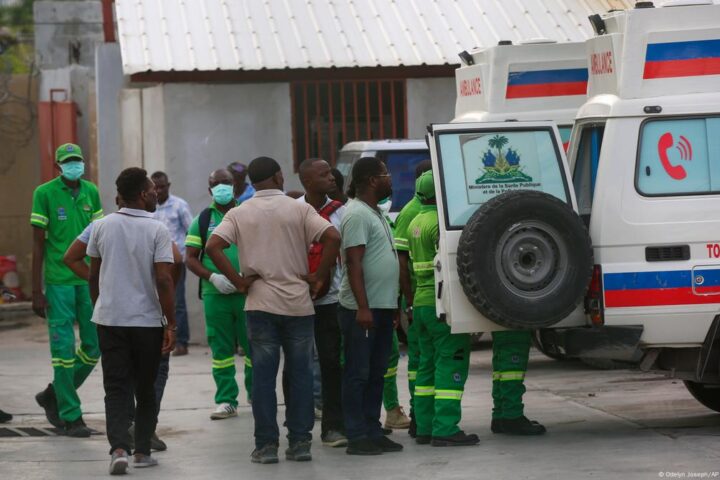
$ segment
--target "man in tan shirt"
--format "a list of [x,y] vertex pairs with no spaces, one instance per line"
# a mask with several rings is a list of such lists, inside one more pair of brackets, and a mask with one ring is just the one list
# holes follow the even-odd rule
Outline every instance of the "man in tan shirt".
[[[206,252],[220,271],[242,292],[248,292],[245,308],[249,340],[253,363],[252,409],[255,422],[255,449],[251,456],[253,463],[278,463],[279,430],[277,423],[277,402],[275,389],[281,346],[283,350],[290,386],[286,412],[289,445],[285,455],[288,460],[311,461],[310,446],[314,418],[311,368],[314,336],[314,309],[312,300],[317,292],[322,290],[339,253],[340,239],[338,231],[309,205],[298,202],[283,194],[283,175],[276,161],[266,156],[253,159],[248,168],[249,178],[257,192],[254,197],[228,212],[207,242]],[[318,272],[308,274],[308,250],[312,242],[319,242],[324,247]],[[222,251],[232,243],[237,244],[243,276],[236,272]]]

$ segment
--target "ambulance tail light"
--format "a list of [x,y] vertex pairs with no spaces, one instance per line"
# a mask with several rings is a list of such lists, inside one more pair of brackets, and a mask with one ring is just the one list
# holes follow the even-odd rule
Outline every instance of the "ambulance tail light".
[[591,321],[594,326],[604,325],[603,306],[602,270],[600,265],[594,265],[591,281],[585,301],[585,308],[586,312],[590,317]]

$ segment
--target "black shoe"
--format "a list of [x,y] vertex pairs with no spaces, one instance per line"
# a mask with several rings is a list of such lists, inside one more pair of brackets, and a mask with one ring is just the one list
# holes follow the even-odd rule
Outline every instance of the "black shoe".
[[52,383],[47,386],[47,388],[39,393],[35,396],[36,402],[44,409],[47,420],[54,426],[58,428],[64,428],[64,421],[60,419],[58,412],[56,397]]
[[439,437],[433,436],[431,442],[432,446],[438,447],[461,446],[471,446],[479,443],[479,437],[475,434],[466,434],[462,431],[460,431],[450,436]]
[[349,455],[379,455],[383,453],[382,449],[372,441],[369,439],[363,438],[365,439],[354,440],[350,440],[347,447],[346,452]]
[[408,429],[408,433],[411,438],[416,438],[417,434],[417,426],[415,418],[414,412],[411,412],[410,415],[411,422],[409,427]]
[[91,431],[85,424],[81,416],[77,420],[70,422],[66,422],[64,427],[65,435],[70,437],[79,438],[87,438],[91,436]]
[[400,444],[391,440],[386,436],[371,439],[373,443],[381,449],[383,453],[396,452],[402,451],[404,447]]
[[151,438],[151,450],[156,451],[163,451],[167,450],[167,446],[165,442],[158,437],[156,433],[154,433]]
[[0,423],[6,423],[12,420],[13,416],[10,414],[1,410],[0,411]]
[[420,445],[425,445],[430,444],[432,439],[431,435],[416,435],[415,440],[416,443]]
[[538,422],[529,420],[526,416],[522,416],[514,419],[494,419],[491,423],[491,429],[493,433],[502,433],[512,435],[520,435],[524,436],[539,435],[546,433],[546,428]]
[[393,430],[388,428],[383,428],[385,427],[381,428],[383,435],[387,436],[393,433]]

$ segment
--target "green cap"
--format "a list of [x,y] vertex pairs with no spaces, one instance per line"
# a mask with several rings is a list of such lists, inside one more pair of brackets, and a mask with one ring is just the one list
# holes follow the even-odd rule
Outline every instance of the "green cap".
[[67,143],[58,147],[55,153],[55,159],[57,163],[62,163],[66,161],[71,158],[78,158],[84,161],[84,159],[81,148],[77,144]]
[[416,181],[416,194],[420,199],[422,201],[426,201],[431,200],[435,198],[435,192],[433,175],[431,170],[423,173]]

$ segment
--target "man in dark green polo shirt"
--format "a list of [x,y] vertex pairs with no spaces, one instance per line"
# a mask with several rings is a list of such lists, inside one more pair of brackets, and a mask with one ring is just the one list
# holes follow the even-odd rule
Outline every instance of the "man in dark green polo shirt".
[[[36,396],[37,403],[44,408],[48,420],[57,427],[63,427],[67,435],[77,437],[88,437],[91,431],[84,424],[77,391],[97,363],[99,356],[98,340],[95,326],[90,320],[92,315],[92,305],[87,281],[76,276],[63,262],[63,256],[69,246],[90,222],[102,217],[103,213],[97,187],[90,182],[80,179],[84,173],[84,160],[80,147],[73,144],[63,144],[56,150],[55,159],[61,172],[60,176],[36,188],[33,195],[33,203],[30,221],[33,228],[33,259],[32,263],[33,309],[36,314],[47,319],[54,376],[53,382]],[[76,348],[74,322],[78,323],[80,335],[80,345]]]
[[[235,377],[235,353],[238,342],[245,351],[245,385],[247,394],[250,399],[252,377],[251,362],[247,339],[244,308],[246,295],[240,293],[226,277],[222,275],[209,257],[202,254],[207,240],[229,210],[237,205],[233,192],[233,178],[229,170],[222,169],[212,172],[209,178],[209,191],[213,198],[213,204],[192,221],[185,241],[186,251],[186,264],[189,270],[200,277],[202,298],[205,312],[207,338],[212,352],[212,371],[216,386],[215,400],[216,408],[209,417],[214,420],[224,419],[237,415],[237,410],[239,389]],[[240,271],[237,247],[234,243],[224,251],[236,270]]]

